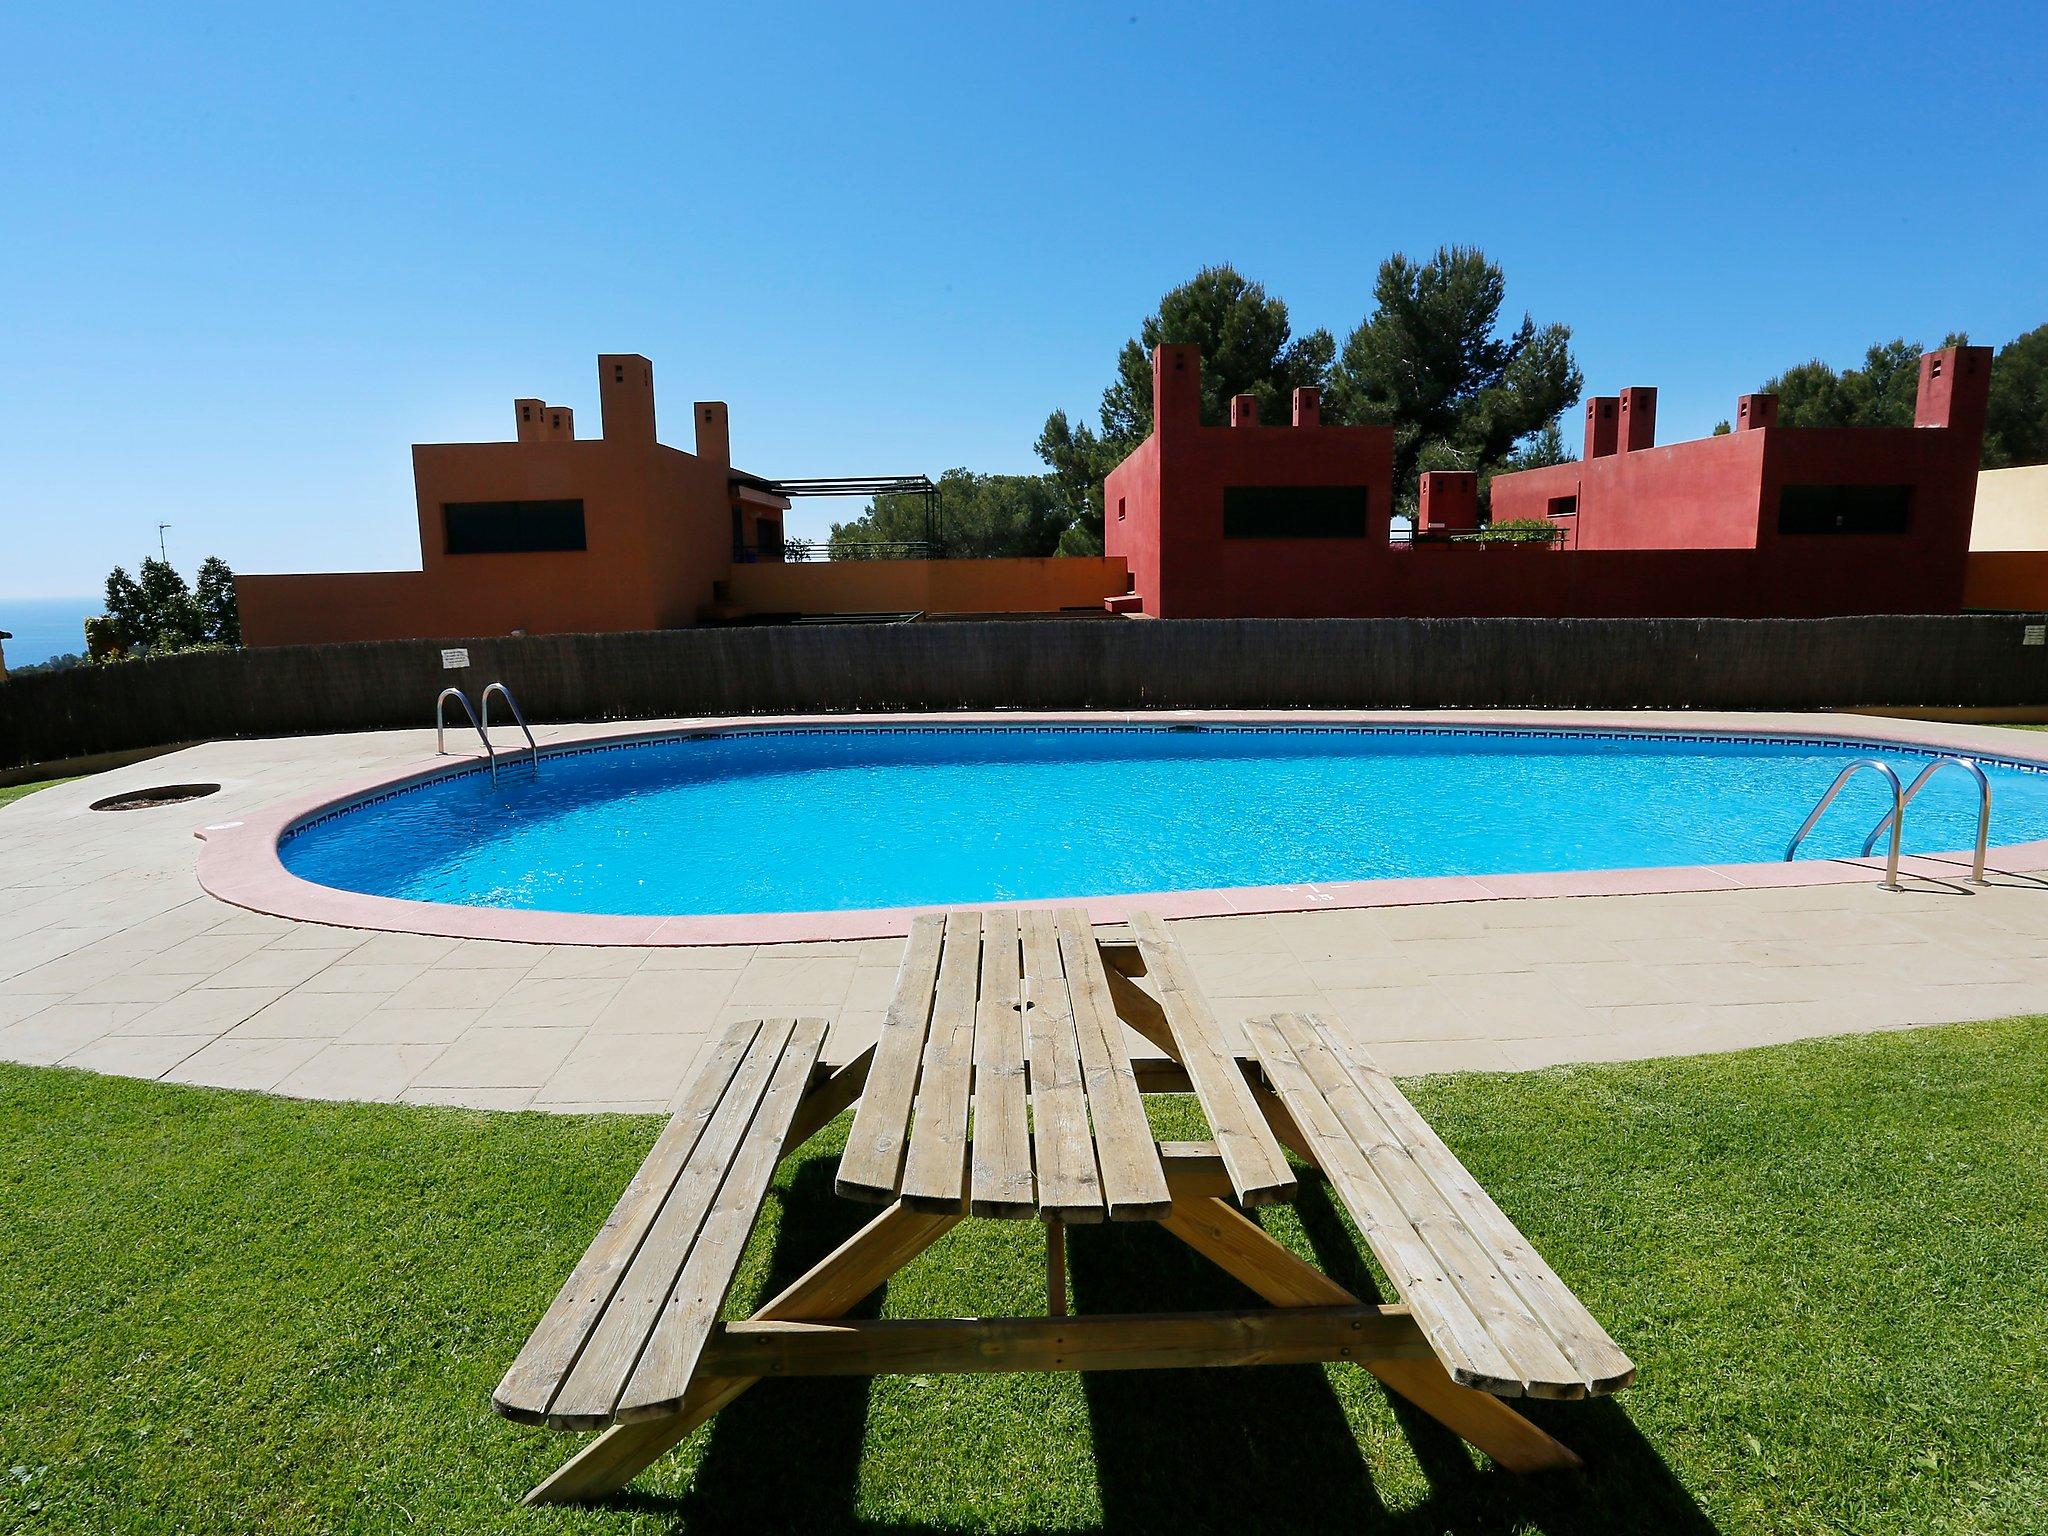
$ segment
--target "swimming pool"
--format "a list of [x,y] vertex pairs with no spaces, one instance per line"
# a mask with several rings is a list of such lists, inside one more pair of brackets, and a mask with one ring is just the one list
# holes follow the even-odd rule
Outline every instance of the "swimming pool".
[[[299,880],[376,897],[511,911],[639,916],[812,912],[1416,878],[1757,863],[1780,859],[1789,836],[1843,766],[1861,756],[1882,756],[1907,780],[1935,753],[1893,742],[1648,732],[1324,725],[1042,724],[1003,726],[825,724],[630,738],[544,753],[537,772],[502,759],[498,785],[480,768],[429,777],[284,827],[276,856]],[[1933,778],[1908,814],[1908,852],[1964,849],[1975,839],[1975,784],[1958,772]],[[1984,760],[1994,788],[1994,843],[2048,838],[2048,774],[2033,764]],[[1801,852],[1802,859],[1854,856],[1890,799],[1873,774],[1846,788]]]

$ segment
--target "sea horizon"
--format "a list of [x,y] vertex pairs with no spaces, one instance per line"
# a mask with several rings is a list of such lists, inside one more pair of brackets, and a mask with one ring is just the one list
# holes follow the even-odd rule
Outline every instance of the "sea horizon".
[[45,598],[15,598],[0,596],[0,632],[10,632],[14,637],[3,642],[6,664],[12,668],[34,665],[60,655],[85,653],[83,629],[84,618],[104,611],[104,602],[92,596]]

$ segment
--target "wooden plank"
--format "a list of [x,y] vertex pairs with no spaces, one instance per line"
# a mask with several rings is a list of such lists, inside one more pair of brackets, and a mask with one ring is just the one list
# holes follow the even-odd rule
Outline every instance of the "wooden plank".
[[[1381,1382],[1509,1470],[1526,1473],[1575,1468],[1582,1464],[1573,1452],[1496,1397],[1453,1382],[1433,1353],[1428,1359],[1366,1359],[1360,1363]],[[1276,1242],[1247,1217],[1221,1199],[1178,1200],[1163,1226],[1277,1307],[1356,1305],[1357,1298]]]
[[[1329,1048],[1321,1021],[1306,1015],[1281,1015],[1272,1021],[1339,1119],[1351,1140],[1362,1149],[1417,1231],[1452,1276],[1492,1335],[1517,1367],[1529,1395],[1566,1399],[1586,1396],[1591,1385],[1501,1265],[1498,1256],[1473,1233],[1460,1212],[1421,1168],[1407,1139],[1395,1133],[1364,1096],[1346,1063]],[[1418,1118],[1424,1145],[1442,1143]]]
[[679,1406],[696,1371],[700,1352],[725,1300],[778,1163],[782,1146],[826,1037],[827,1023],[822,1017],[796,1019],[783,1057],[677,1280],[653,1332],[619,1400],[614,1416],[619,1421],[670,1416]]
[[1342,1082],[1345,1091],[1330,1095],[1334,1108],[1361,1141],[1378,1127],[1413,1163],[1491,1257],[1496,1267],[1565,1354],[1590,1391],[1598,1396],[1620,1390],[1633,1380],[1636,1368],[1566,1283],[1554,1271],[1384,1072],[1341,1048],[1324,1021],[1307,1016],[1314,1033],[1295,1052],[1318,1078]]
[[973,1065],[973,1042],[980,963],[981,917],[975,910],[948,913],[929,1030],[920,1071],[908,1151],[902,1170],[900,1196],[915,1210],[931,1213],[966,1210],[968,1137]]
[[1336,1192],[1456,1381],[1504,1396],[1516,1396],[1572,1368],[1532,1318],[1511,1316],[1511,1295],[1478,1245],[1419,1195],[1412,1167],[1361,1143],[1331,1105],[1326,1084],[1317,1082],[1297,1054],[1294,1016],[1247,1020],[1246,1031],[1291,1116],[1312,1142]]
[[1134,913],[1132,926],[1175,1043],[1175,1053],[1187,1070],[1242,1203],[1253,1206],[1292,1199],[1298,1185],[1284,1152],[1248,1086],[1238,1062],[1179,951],[1155,913]]
[[1020,922],[1026,1008],[1025,1022],[1039,1210],[1047,1219],[1072,1222],[1100,1222],[1105,1213],[1071,997],[1053,914],[1044,908],[1023,911]]
[[681,1103],[495,1391],[494,1403],[501,1414],[526,1422],[542,1422],[557,1391],[577,1359],[703,1135],[761,1027],[761,1020],[744,1020],[731,1025],[685,1093]]
[[814,1066],[811,1084],[792,1124],[783,1150],[785,1156],[800,1147],[860,1096],[873,1063],[875,1047],[871,1044],[834,1071]]
[[775,1071],[791,1033],[792,1020],[765,1020],[706,1130],[595,1326],[573,1367],[565,1374],[544,1419],[552,1427],[591,1428],[608,1424],[626,1382],[662,1312],[663,1307]]
[[1259,1366],[1430,1357],[1430,1349],[1404,1308],[1352,1305],[1317,1308],[1253,1308],[1192,1313],[1096,1314],[1075,1317],[851,1320],[728,1324],[717,1329],[703,1352],[705,1370],[758,1377],[1097,1371]]
[[[820,1319],[841,1316],[958,1223],[960,1216],[918,1214],[899,1203],[892,1205],[752,1315],[751,1321]],[[714,1376],[700,1370],[681,1408],[671,1417],[616,1425],[599,1435],[525,1497],[530,1505],[578,1502],[614,1493],[753,1384],[759,1378]]]
[[1036,1213],[1025,1047],[1024,998],[1017,918],[1013,910],[997,910],[983,917],[980,992],[975,1011],[973,1121],[970,1161],[970,1210],[975,1217],[1029,1218]]
[[945,920],[936,914],[913,918],[894,994],[886,1012],[837,1175],[836,1190],[848,1198],[893,1202],[899,1184],[934,994]]
[[1125,1043],[1123,1024],[1115,1012],[1085,912],[1078,908],[1058,909],[1054,919],[1074,1017],[1077,1040],[1105,1202],[1111,1220],[1159,1220],[1172,1209],[1172,1200]]

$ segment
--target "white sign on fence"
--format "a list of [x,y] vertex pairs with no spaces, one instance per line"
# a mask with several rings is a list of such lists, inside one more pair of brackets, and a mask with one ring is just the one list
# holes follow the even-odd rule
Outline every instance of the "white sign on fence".
[[454,648],[441,650],[441,658],[444,669],[454,669],[467,668],[470,664],[469,651],[465,648]]

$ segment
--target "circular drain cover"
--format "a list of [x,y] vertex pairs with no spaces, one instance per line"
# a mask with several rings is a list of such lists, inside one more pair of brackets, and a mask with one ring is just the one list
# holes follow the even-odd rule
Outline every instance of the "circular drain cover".
[[112,811],[142,809],[185,802],[218,793],[221,785],[213,783],[188,783],[158,786],[112,796],[93,802],[90,808],[96,811]]

